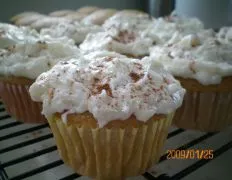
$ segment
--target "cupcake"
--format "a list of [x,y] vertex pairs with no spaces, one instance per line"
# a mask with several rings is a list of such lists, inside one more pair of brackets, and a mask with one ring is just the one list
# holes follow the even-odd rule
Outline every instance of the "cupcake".
[[114,51],[121,54],[127,55],[128,57],[132,57],[141,58],[149,54],[149,49],[152,45],[156,43],[157,37],[150,34],[147,30],[149,26],[154,20],[148,16],[138,16],[131,18],[127,16],[122,18],[116,18],[115,22],[113,17],[106,21],[103,27],[106,30],[103,32],[93,33],[89,33],[86,38],[82,44],[80,44],[80,49],[86,52],[90,52],[99,50],[103,50]]
[[213,132],[222,130],[231,125],[232,121],[231,117],[232,115],[232,85],[232,65],[231,61],[232,57],[232,45],[224,41],[220,41],[214,36],[202,36],[202,32],[197,34],[194,34],[185,36],[178,42],[171,44],[166,44],[163,46],[158,46],[151,48],[151,56],[154,61],[159,61],[164,65],[165,69],[172,73],[181,83],[182,85],[187,91],[186,95],[184,99],[183,106],[179,109],[177,111],[173,121],[176,126],[181,128],[198,130],[208,132]]
[[64,16],[63,17],[72,21],[76,21],[74,22],[78,21],[79,22],[87,16],[87,14],[77,12],[74,12],[70,13]]
[[48,28],[54,25],[57,25],[61,23],[71,23],[72,21],[68,19],[61,17],[45,17],[40,19],[39,19],[34,22],[31,25],[30,23],[30,27],[31,27],[39,31],[43,28]]
[[34,14],[28,15],[18,19],[18,20],[13,23],[19,26],[29,26],[38,20],[48,17],[48,16],[41,14],[38,13]]
[[122,16],[129,15],[134,16],[135,14],[135,16],[139,14],[146,14],[146,13],[140,10],[132,9],[126,9],[119,11],[114,15],[124,15]]
[[78,55],[79,51],[72,40],[65,38],[56,39],[42,38],[42,37],[36,41],[30,41],[20,44],[11,45],[4,49],[0,49],[0,93],[2,100],[6,107],[6,109],[10,115],[15,117],[17,120],[22,121],[28,123],[39,123],[46,122],[44,118],[41,114],[41,104],[33,102],[30,97],[28,93],[28,88],[41,73],[48,70],[59,61],[64,59],[68,57],[73,57]]
[[171,39],[176,32],[180,33],[178,34],[186,35],[196,33],[202,30],[204,30],[204,25],[199,19],[195,18],[190,18],[186,17],[178,16],[175,15],[175,12],[173,12],[170,16],[157,18],[154,22],[154,23],[149,30],[151,34],[152,34],[156,35],[159,39],[160,40],[156,43],[159,44],[164,44]]
[[87,16],[82,20],[83,23],[88,24],[92,24],[101,25],[103,24],[105,20],[114,15],[117,11],[118,10],[112,9],[102,9],[95,11]]
[[222,27],[216,35],[218,38],[219,39],[222,41],[225,41],[229,43],[232,43],[232,27]]
[[5,23],[0,23],[0,49],[2,48],[6,48],[9,46],[11,46],[17,44],[24,44],[28,42],[34,42],[38,40],[39,36],[40,36],[38,32],[30,28],[26,27],[17,27],[17,26]]
[[55,138],[59,152],[65,163],[73,168],[77,173],[98,179],[121,179],[131,176],[136,176],[141,174],[159,160],[171,121],[174,112],[181,104],[185,91],[176,80],[157,63],[150,64],[146,64],[147,60],[130,59],[125,57],[114,55],[117,57],[107,56],[100,56],[101,52],[98,58],[91,59],[88,55],[79,59],[74,59],[56,64],[51,70],[40,75],[30,88],[29,92],[33,100],[43,103],[43,113],[47,118]]
[[50,13],[49,12],[49,16],[58,17],[62,17],[74,12],[76,12],[74,10],[66,9],[62,10],[60,10],[54,11]]
[[100,10],[100,8],[95,6],[83,6],[85,7],[80,7],[82,8],[77,9],[77,12],[85,14],[89,14],[94,12],[98,10]]
[[28,17],[35,14],[40,14],[37,12],[30,11],[27,11],[17,14],[10,18],[10,22],[14,23],[18,20],[25,17]]
[[103,28],[97,25],[91,25],[85,24],[78,22],[74,22],[72,23],[62,23],[52,26],[49,28],[45,28],[41,29],[40,34],[43,35],[48,35],[54,38],[59,38],[65,36],[74,40],[77,45],[78,45],[83,42],[88,33],[94,33],[98,32],[103,31]]
[[155,22],[155,18],[152,17],[147,14],[135,14],[125,13],[128,11],[120,11],[113,16],[109,18],[104,22],[103,26],[106,30],[114,28],[118,28],[129,29],[129,28],[139,30],[144,30],[151,26]]

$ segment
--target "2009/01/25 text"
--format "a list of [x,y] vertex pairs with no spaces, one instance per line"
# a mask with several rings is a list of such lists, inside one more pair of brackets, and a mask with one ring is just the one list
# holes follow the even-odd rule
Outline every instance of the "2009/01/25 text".
[[167,153],[167,159],[213,159],[214,155],[213,157],[213,150],[209,150],[209,149],[207,150],[193,149],[190,149],[186,150],[168,150]]

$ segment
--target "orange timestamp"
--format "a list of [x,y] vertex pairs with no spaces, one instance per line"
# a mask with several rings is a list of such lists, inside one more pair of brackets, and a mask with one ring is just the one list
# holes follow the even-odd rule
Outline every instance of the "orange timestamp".
[[192,149],[188,149],[186,150],[167,150],[167,159],[213,159],[214,156],[213,151],[214,150],[208,150]]

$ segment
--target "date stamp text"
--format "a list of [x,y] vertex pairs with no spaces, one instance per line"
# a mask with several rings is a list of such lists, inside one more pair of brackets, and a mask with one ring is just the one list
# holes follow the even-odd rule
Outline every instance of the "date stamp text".
[[213,159],[214,155],[213,157],[213,150],[208,150],[210,149],[205,150],[195,149],[188,149],[186,150],[167,150],[167,159]]

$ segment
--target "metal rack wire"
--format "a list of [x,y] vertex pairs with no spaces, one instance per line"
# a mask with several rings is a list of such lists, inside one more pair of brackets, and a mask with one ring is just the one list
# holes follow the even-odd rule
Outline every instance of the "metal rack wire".
[[[51,180],[56,179],[65,180],[80,179],[84,178],[75,173],[60,160],[54,140],[49,128],[48,124],[38,125],[33,125],[23,124],[14,120],[5,111],[3,104],[0,103],[0,180],[42,179],[47,179]],[[141,176],[135,178],[135,179],[148,180],[178,180],[184,178],[198,170],[200,168],[204,166],[232,148],[232,129],[228,129],[227,131],[218,133],[205,133],[193,131],[187,131],[173,127],[172,126],[169,133],[163,156],[161,157],[158,165],[152,168],[147,172]],[[167,160],[167,149],[183,150],[190,149],[214,149],[214,159],[171,160]]]

